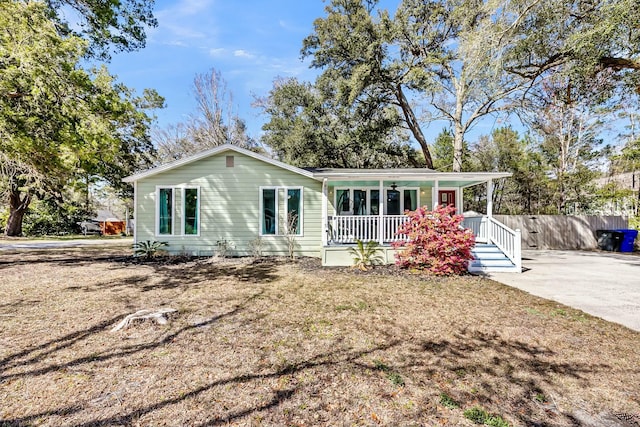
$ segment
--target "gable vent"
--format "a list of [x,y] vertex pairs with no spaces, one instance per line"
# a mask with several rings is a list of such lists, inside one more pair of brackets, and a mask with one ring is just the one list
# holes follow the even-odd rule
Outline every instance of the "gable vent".
[[226,156],[226,167],[234,167],[234,156]]

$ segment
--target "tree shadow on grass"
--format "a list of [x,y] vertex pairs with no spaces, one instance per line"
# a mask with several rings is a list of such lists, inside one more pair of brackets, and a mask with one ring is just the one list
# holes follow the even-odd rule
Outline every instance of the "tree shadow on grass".
[[447,393],[460,403],[469,407],[478,404],[491,407],[507,409],[507,414],[517,418],[520,423],[529,426],[548,425],[540,419],[541,413],[545,413],[558,423],[572,425],[575,420],[572,414],[564,412],[550,403],[541,402],[557,390],[560,382],[568,380],[585,388],[593,386],[590,382],[587,374],[604,373],[611,371],[611,365],[561,360],[558,354],[548,348],[534,345],[515,339],[505,339],[499,335],[463,329],[449,339],[434,341],[420,341],[414,344],[408,355],[407,363],[397,369],[416,368],[425,376],[430,377],[444,370],[449,372],[450,385]]
[[[89,285],[76,285],[65,288],[70,291],[79,290],[90,292],[101,289],[131,289],[143,292],[176,289],[195,285],[206,282],[213,283],[224,280],[233,280],[241,283],[258,284],[264,284],[271,283],[279,279],[278,268],[282,263],[276,260],[267,262],[256,262],[236,261],[216,263],[202,258],[178,264],[166,264],[144,263],[129,265],[124,265],[120,268],[131,268],[132,273],[129,277],[106,281]],[[146,266],[153,270],[147,274],[142,273],[139,266]]]
[[76,266],[95,264],[112,264],[114,260],[128,258],[130,257],[123,257],[121,253],[107,253],[103,250],[85,248],[81,250],[77,248],[73,249],[69,248],[62,248],[60,249],[36,250],[26,250],[23,252],[4,253],[0,261],[0,270],[20,266],[28,266],[38,264],[46,264],[50,263],[67,266],[71,265]]
[[[142,416],[200,395],[216,387],[238,384],[245,384],[253,381],[286,377],[319,367],[327,367],[333,365],[348,364],[369,354],[389,349],[400,344],[399,339],[364,350],[339,349],[315,355],[297,363],[288,364],[274,371],[250,373],[217,380],[175,397],[164,399],[146,406],[136,408],[124,414],[120,414],[105,418],[98,418],[75,425],[75,427],[85,427],[101,425],[131,425]],[[254,413],[276,407],[294,396],[298,390],[297,386],[281,390],[275,390],[272,397],[268,401],[214,418],[210,418],[197,426],[221,425],[229,423]],[[68,405],[70,406],[17,418],[0,420],[0,425],[15,427],[27,427],[42,418],[50,416],[66,416],[79,412],[85,409],[77,405]]]
[[255,262],[247,263],[242,261],[217,263],[213,262],[204,262],[196,263],[185,268],[172,268],[165,266],[160,266],[154,269],[154,273],[161,276],[163,279],[159,284],[143,286],[142,291],[148,291],[159,289],[168,289],[205,281],[212,281],[227,278],[244,283],[252,283],[261,284],[272,283],[280,277],[277,273],[278,267],[281,263],[275,260],[272,262]]
[[16,378],[41,375],[51,372],[87,363],[94,363],[131,355],[142,351],[156,348],[171,342],[181,335],[191,330],[214,323],[224,318],[233,316],[244,310],[249,303],[262,295],[265,291],[263,290],[252,295],[229,311],[194,324],[190,324],[178,329],[156,341],[137,345],[126,346],[100,353],[93,353],[87,356],[77,358],[63,363],[51,364],[47,366],[15,373],[6,373],[7,370],[18,366],[23,367],[38,363],[46,356],[53,354],[95,334],[106,333],[105,329],[126,316],[124,315],[117,316],[99,323],[87,329],[77,331],[5,357],[0,362],[0,381]]
[[[47,341],[43,343],[23,350],[0,359],[0,372],[4,372],[8,369],[21,365],[22,366],[36,363],[45,357],[85,339],[94,334],[102,332],[108,327],[125,316],[121,315],[100,322],[86,329],[75,331],[66,335]],[[0,373],[0,381],[10,377]]]

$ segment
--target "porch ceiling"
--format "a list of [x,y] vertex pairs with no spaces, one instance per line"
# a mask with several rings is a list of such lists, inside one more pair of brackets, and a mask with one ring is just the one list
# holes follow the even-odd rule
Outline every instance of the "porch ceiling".
[[352,186],[356,185],[376,187],[381,179],[385,186],[390,185],[395,182],[398,186],[433,186],[437,180],[439,187],[466,187],[484,183],[492,179],[502,178],[511,176],[511,173],[501,172],[439,172],[427,169],[317,169],[312,171],[315,178],[327,179],[330,186]]
[[[349,180],[343,179],[337,180],[331,179],[327,180],[330,187],[379,187],[379,180],[363,180],[354,178]],[[394,183],[399,187],[431,187],[435,186],[435,179],[412,180],[399,180],[383,179],[383,186],[388,187]],[[485,183],[489,178],[481,180],[466,179],[450,180],[438,180],[438,187],[454,187],[458,188],[471,186]]]

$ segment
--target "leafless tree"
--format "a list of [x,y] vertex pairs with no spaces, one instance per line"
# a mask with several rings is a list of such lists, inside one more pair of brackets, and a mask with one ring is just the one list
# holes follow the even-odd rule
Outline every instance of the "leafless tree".
[[245,122],[239,117],[233,101],[233,96],[220,72],[212,68],[207,73],[195,75],[193,86],[193,92],[197,107],[197,111],[184,122],[154,131],[154,137],[158,151],[159,163],[178,159],[182,157],[227,143],[233,144],[243,148],[252,149],[257,146],[254,140],[248,136]]

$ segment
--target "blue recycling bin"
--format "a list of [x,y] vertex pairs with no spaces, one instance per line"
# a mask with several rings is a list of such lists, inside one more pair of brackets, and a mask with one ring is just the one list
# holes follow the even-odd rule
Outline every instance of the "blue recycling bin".
[[634,252],[634,243],[636,238],[638,234],[638,230],[632,229],[618,229],[617,232],[622,233],[623,237],[620,242],[619,251],[622,252]]

